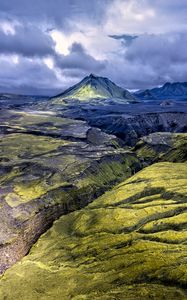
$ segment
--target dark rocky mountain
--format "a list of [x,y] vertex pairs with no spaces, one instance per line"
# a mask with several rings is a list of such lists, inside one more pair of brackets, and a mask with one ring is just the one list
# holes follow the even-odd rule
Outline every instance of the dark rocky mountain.
[[107,99],[114,98],[123,99],[125,103],[126,102],[132,102],[137,100],[136,97],[126,90],[118,86],[110,80],[108,78],[102,77],[97,76],[93,74],[89,74],[91,75],[87,76],[81,81],[77,84],[71,87],[62,93],[56,96],[51,98],[53,102],[58,104],[62,103],[66,99],[76,99],[82,101],[84,101],[92,99]]
[[150,89],[146,89],[145,91],[140,91],[133,94],[140,99],[145,100],[166,100],[170,99],[175,100],[187,100],[187,82],[181,82],[171,83],[167,82],[169,83],[165,83],[162,87]]

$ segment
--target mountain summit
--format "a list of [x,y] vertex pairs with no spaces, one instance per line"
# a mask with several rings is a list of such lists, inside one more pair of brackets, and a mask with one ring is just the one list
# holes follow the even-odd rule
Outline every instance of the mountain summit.
[[79,100],[84,101],[92,99],[103,99],[116,98],[123,99],[129,101],[135,101],[136,97],[126,90],[118,86],[110,80],[108,78],[102,77],[97,76],[93,74],[89,74],[91,75],[85,77],[82,81],[66,90],[62,93],[50,99],[60,102],[66,99],[75,99]]

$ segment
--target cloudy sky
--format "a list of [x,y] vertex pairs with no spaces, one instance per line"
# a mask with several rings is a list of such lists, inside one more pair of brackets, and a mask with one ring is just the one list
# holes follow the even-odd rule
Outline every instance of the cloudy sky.
[[187,24],[186,20],[187,12],[187,0],[181,0],[59,0],[0,0],[0,92],[14,92],[19,93],[52,95],[57,93],[77,82],[89,73],[107,77],[124,87],[130,89],[142,89],[163,84],[167,81],[187,81]]

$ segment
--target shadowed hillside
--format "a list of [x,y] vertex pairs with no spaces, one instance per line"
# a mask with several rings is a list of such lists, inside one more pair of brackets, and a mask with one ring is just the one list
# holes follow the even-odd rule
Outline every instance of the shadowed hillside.
[[187,100],[187,82],[176,82],[172,83],[168,82],[161,87],[154,88],[149,90],[149,89],[144,90],[146,91],[139,91],[135,93],[134,94],[134,95],[142,100],[161,100],[168,99],[183,100]]

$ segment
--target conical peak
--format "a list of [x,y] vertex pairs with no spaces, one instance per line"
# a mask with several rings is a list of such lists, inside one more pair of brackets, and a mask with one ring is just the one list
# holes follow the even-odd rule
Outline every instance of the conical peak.
[[163,87],[167,87],[171,85],[171,83],[170,82],[166,82],[163,86]]
[[92,73],[91,74],[87,76],[83,79],[83,83],[86,84],[95,84],[102,78]]
[[98,78],[98,76],[92,73],[87,77],[92,78]]
[[92,73],[91,74],[82,79],[82,81],[81,81],[64,92],[60,94],[53,98],[69,99],[73,99],[86,100],[98,98],[103,99],[118,98],[133,101],[137,99],[133,96],[127,91],[120,87],[116,85],[111,81],[105,77],[98,76]]

